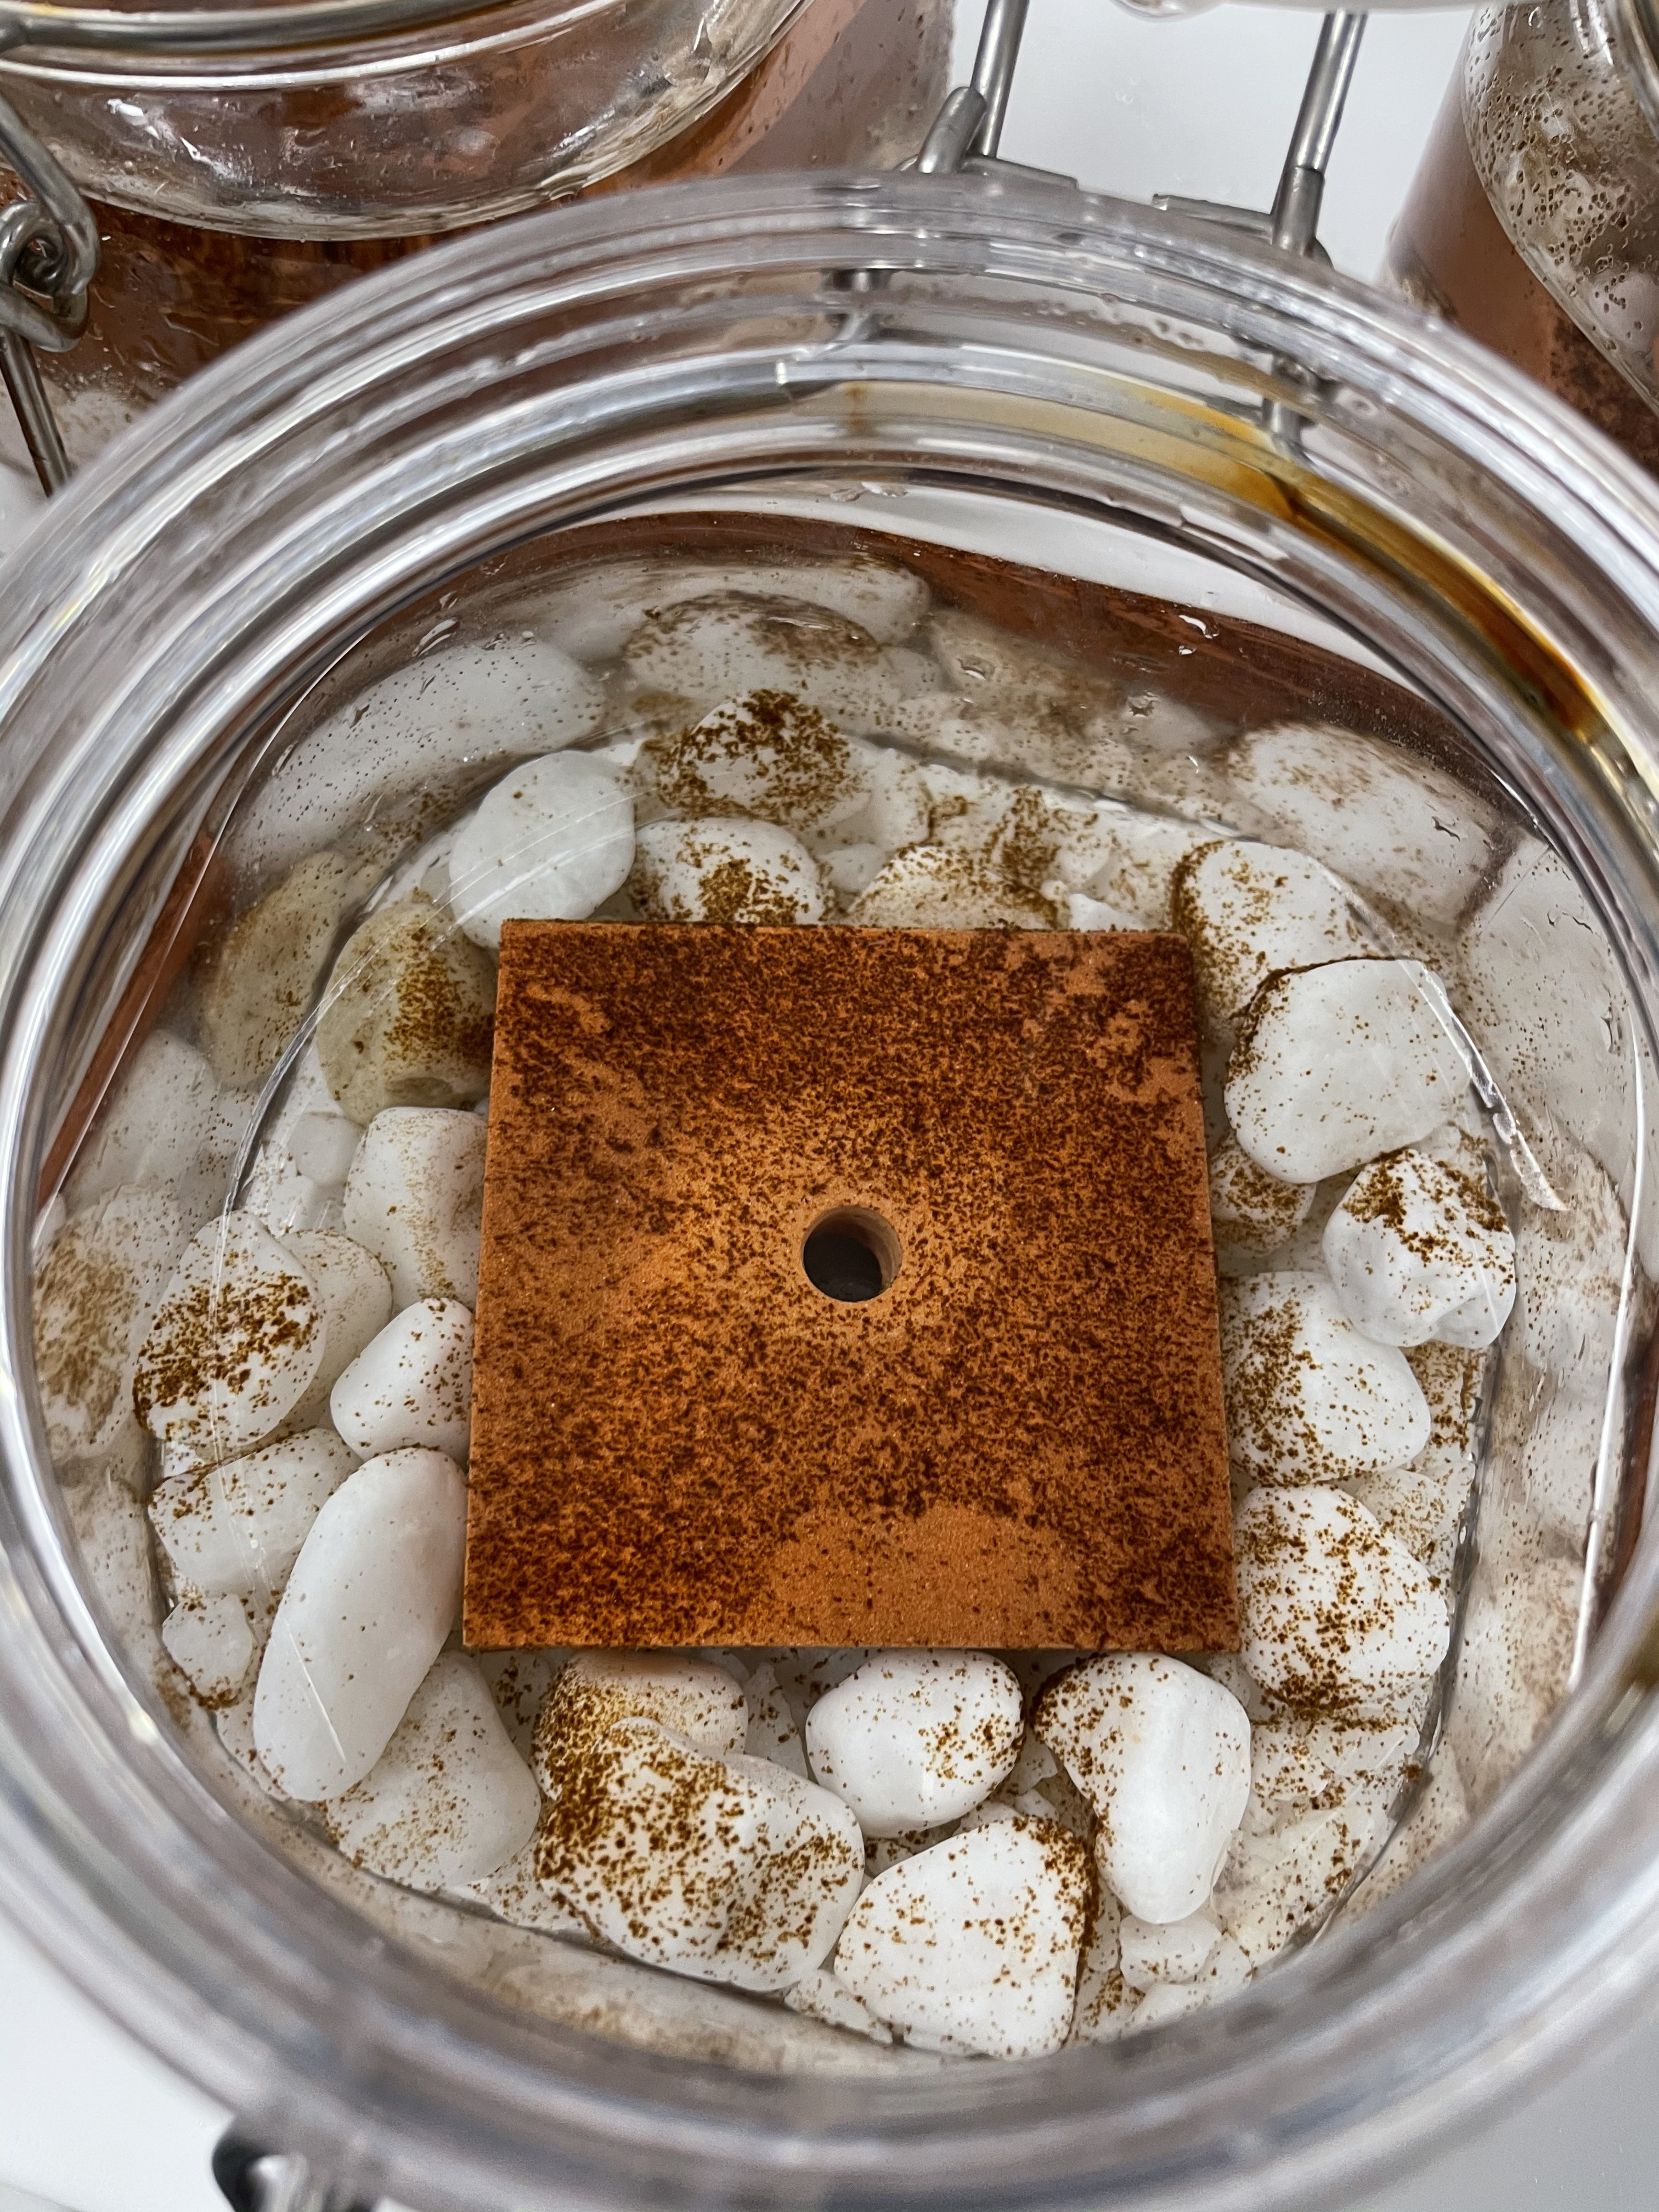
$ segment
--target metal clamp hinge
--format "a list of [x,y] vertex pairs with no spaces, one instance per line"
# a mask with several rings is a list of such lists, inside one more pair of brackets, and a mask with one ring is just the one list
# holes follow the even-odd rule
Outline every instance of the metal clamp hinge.
[[74,345],[86,325],[89,289],[99,265],[100,241],[91,209],[58,161],[4,99],[0,97],[0,159],[21,178],[26,196],[0,208],[0,368],[40,483],[49,495],[63,486],[71,471],[40,375],[36,352],[64,352]]
[[[1328,162],[1355,68],[1365,21],[1363,12],[1329,13],[1324,19],[1273,208],[1261,211],[1170,195],[1154,196],[1158,207],[1269,240],[1283,251],[1329,261],[1316,236]],[[994,173],[1075,186],[1075,178],[1003,161],[997,153],[1029,9],[1029,0],[988,0],[970,82],[949,93],[913,166],[921,173]]]

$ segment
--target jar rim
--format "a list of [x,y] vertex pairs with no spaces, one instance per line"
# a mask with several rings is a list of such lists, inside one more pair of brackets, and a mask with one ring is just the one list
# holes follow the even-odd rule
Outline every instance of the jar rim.
[[[76,87],[193,91],[254,91],[437,68],[483,52],[568,33],[592,21],[627,13],[631,0],[245,0],[245,4],[161,9],[54,4],[54,0],[20,0],[0,13],[0,74]],[[811,0],[793,0],[793,12]]]
[[[0,1140],[9,1246],[0,1301],[8,1358],[27,1376],[26,1209],[41,1133],[38,1077],[53,1002],[42,946],[73,929],[65,887],[94,848],[109,868],[162,785],[187,781],[228,698],[276,690],[308,592],[313,639],[373,591],[407,598],[460,555],[434,537],[445,501],[471,501],[469,526],[511,544],[556,514],[554,478],[525,473],[544,454],[573,519],[625,496],[624,437],[669,437],[718,401],[733,410],[730,444],[700,448],[751,489],[775,481],[782,456],[823,451],[856,481],[883,397],[914,380],[912,465],[925,477],[952,457],[921,399],[954,372],[985,400],[962,440],[964,467],[1041,470],[1043,453],[1116,374],[1091,333],[1088,303],[1109,293],[1127,334],[1176,375],[1188,328],[1221,332],[1244,386],[1306,411],[1302,460],[1240,427],[1192,370],[1194,455],[1264,472],[1260,567],[1291,561],[1296,489],[1315,574],[1337,579],[1358,509],[1338,434],[1366,420],[1438,444],[1455,470],[1421,535],[1457,529],[1454,499],[1491,480],[1444,573],[1486,559],[1540,640],[1568,606],[1583,619],[1584,755],[1586,866],[1604,812],[1659,787],[1650,698],[1659,696],[1659,489],[1550,398],[1450,331],[1341,277],[1158,211],[998,178],[724,179],[554,210],[383,272],[240,349],[150,418],[40,519],[0,626]],[[732,2195],[820,2201],[832,2176],[844,2203],[1261,2204],[1264,2167],[1287,2192],[1381,2161],[1406,2125],[1444,2127],[1498,2086],[1493,2057],[1542,2065],[1659,1948],[1659,1870],[1638,1811],[1659,1766],[1659,1702],[1646,1643],[1659,1612],[1659,1543],[1649,1531],[1571,1705],[1501,1801],[1410,1888],[1216,2015],[1133,2045],[906,2085],[769,2081],[635,2053],[520,2021],[451,1990],[440,2038],[415,2035],[430,1982],[222,1813],[118,1669],[86,1662],[96,1629],[57,1565],[27,1394],[0,1393],[0,1833],[15,1845],[40,1939],[152,2042],[216,2008],[198,2074],[329,2154],[351,2142],[374,2185],[461,2205],[460,2113],[501,2200],[679,2201],[717,2167]],[[1500,493],[1537,518],[1553,551],[1529,586],[1504,544],[1481,544]],[[51,1774],[48,1747],[78,1729],[106,1745],[119,1782]],[[1230,2137],[1193,2148],[1193,2098],[1225,2075]],[[1472,613],[1462,646],[1472,703],[1500,680]],[[105,658],[101,712],[85,717],[98,624],[143,667]],[[1627,950],[1659,1004],[1651,917],[1636,915]],[[142,646],[167,578],[198,595]],[[234,1956],[258,1990],[204,1987],[212,1960]],[[1591,756],[1602,724],[1620,739],[1629,790]],[[104,1833],[125,1804],[132,1866],[114,1866]],[[953,294],[977,304],[978,355],[949,312]],[[850,267],[891,280],[851,300],[834,280]],[[781,321],[797,280],[820,335]],[[1342,605],[1360,630],[1382,561]],[[1111,2145],[1142,2163],[1113,2182],[1097,2162]],[[1407,481],[1390,526],[1398,561],[1411,520]],[[90,771],[124,714],[125,757]],[[340,2000],[341,2019],[316,2017],[319,1988]]]

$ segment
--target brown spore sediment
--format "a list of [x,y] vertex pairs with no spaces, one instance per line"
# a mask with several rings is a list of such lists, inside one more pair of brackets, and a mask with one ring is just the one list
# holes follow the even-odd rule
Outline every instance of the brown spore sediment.
[[[465,1633],[473,1644],[893,1645],[1192,1649],[1236,1645],[1230,1512],[1190,957],[1172,935],[508,923],[503,930],[475,1380]],[[903,1259],[888,1291],[857,1305],[815,1290],[799,1259],[807,1231],[837,1207],[872,1208],[896,1231]]]

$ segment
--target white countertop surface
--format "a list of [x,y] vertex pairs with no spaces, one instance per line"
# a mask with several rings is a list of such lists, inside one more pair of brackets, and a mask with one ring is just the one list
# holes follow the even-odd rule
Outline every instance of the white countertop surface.
[[[1085,185],[1142,199],[1159,191],[1265,206],[1270,200],[1318,27],[1316,15],[1236,6],[1184,21],[1131,18],[1099,0],[1035,0],[1002,147],[1008,157],[1076,174]],[[129,2040],[0,1922],[0,2212],[223,2212],[207,2160],[228,2116]],[[1352,2198],[1345,2212],[1652,2212],[1659,2203],[1659,2024],[1627,2033],[1566,2079],[1553,2078],[1511,2115],[1410,2175]],[[1467,16],[1453,13],[1380,16],[1369,26],[1346,119],[1332,166],[1322,236],[1340,267],[1370,275],[1450,71]],[[39,502],[33,486],[0,467],[0,548]],[[959,40],[963,75],[978,19],[975,0],[963,0],[970,21]]]

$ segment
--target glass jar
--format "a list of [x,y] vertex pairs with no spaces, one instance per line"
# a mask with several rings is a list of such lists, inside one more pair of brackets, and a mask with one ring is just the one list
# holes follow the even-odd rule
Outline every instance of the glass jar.
[[1659,467],[1659,378],[1655,350],[1659,337],[1659,73],[1649,14],[1640,0],[1547,0],[1540,6],[1484,9],[1475,16],[1454,80],[1388,248],[1384,275],[1408,296],[1449,315],[1583,411],[1650,468]]
[[[1445,328],[1240,237],[1015,177],[736,179],[558,210],[383,273],[228,359],[55,502],[16,561],[0,623],[0,1192],[6,1234],[0,1410],[0,1820],[12,1911],[101,2005],[275,2142],[357,2189],[434,2209],[658,2203],[1265,2207],[1353,2185],[1583,2043],[1649,1983],[1659,1944],[1657,1541],[1643,1522],[1651,1450],[1652,1182],[1646,1085],[1658,988],[1659,496],[1548,398]],[[358,706],[399,671],[459,647],[486,664],[526,639],[605,655],[659,555],[776,580],[804,552],[907,566],[943,600],[1085,663],[1146,738],[1172,820],[1204,823],[1240,791],[1231,748],[1260,724],[1318,726],[1324,749],[1382,763],[1429,840],[1480,838],[1446,862],[1457,890],[1425,897],[1349,824],[1347,848],[1397,933],[1466,988],[1464,913],[1519,871],[1555,870],[1551,924],[1494,987],[1482,1096],[1542,1235],[1578,1221],[1577,1176],[1610,1194],[1622,1258],[1603,1306],[1499,1364],[1462,1607],[1468,1650],[1430,1771],[1466,1764],[1471,1799],[1431,1834],[1401,1829],[1396,1872],[1249,1990],[1155,2033],[1006,2065],[933,2064],[359,1874],[246,1784],[189,1700],[165,1695],[130,1550],[75,1540],[92,1499],[49,1462],[31,1345],[30,1256],[38,1213],[124,1054],[179,984],[180,959],[314,836],[396,871],[489,769],[474,732],[436,773],[396,723],[375,739]],[[1543,1559],[1516,1503],[1528,1425],[1555,1376],[1594,1415],[1576,1537]],[[1506,1606],[1544,1566],[1564,1596],[1547,1647],[1505,1640]],[[1316,767],[1256,803],[1299,806]],[[1547,1695],[1514,1705],[1517,1666]]]
[[[606,0],[604,5],[499,7],[331,48],[307,45],[294,11],[273,6],[266,50],[182,59],[165,53],[31,47],[0,55],[0,87],[92,198],[103,246],[88,330],[75,350],[42,362],[73,460],[87,458],[131,418],[248,332],[443,234],[575,193],[733,170],[895,166],[915,153],[946,90],[952,15],[948,0]],[[0,442],[13,452],[17,431],[0,409]]]

